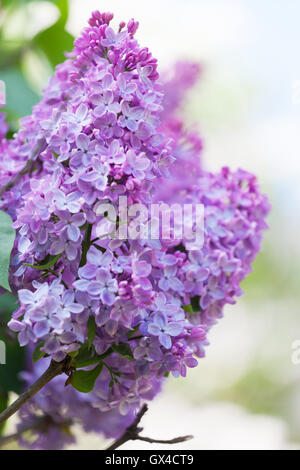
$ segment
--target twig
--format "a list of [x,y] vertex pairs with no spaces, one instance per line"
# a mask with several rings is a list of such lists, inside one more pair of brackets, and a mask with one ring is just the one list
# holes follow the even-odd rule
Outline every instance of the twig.
[[18,184],[21,179],[25,174],[30,173],[34,165],[34,164],[36,157],[38,157],[42,150],[45,142],[45,139],[40,139],[36,145],[33,151],[33,156],[26,162],[25,166],[21,169],[19,173],[17,173],[13,179],[0,188],[0,197],[6,192],[8,191],[17,184]]
[[[160,440],[142,436],[139,434],[144,430],[139,425],[140,421],[148,410],[148,406],[144,405],[141,410],[138,414],[133,424],[127,428],[123,435],[118,439],[109,447],[105,450],[115,450],[121,446],[125,443],[131,440],[139,440],[150,443],[169,444],[174,444],[184,442],[188,440],[193,438],[193,436],[182,436],[168,440]],[[50,425],[54,425],[58,426],[58,424],[52,421],[52,418],[48,415],[37,419],[36,424],[25,427],[17,432],[10,435],[6,436],[0,438],[0,448],[10,443],[15,441],[19,438],[25,433],[31,431],[46,431]],[[68,421],[70,422],[63,423],[69,426],[73,424],[72,420]]]
[[181,436],[171,439],[167,440],[163,440],[159,439],[159,440],[147,437],[140,436],[136,439],[150,443],[170,444],[174,444],[184,442],[193,439],[194,436],[190,435],[185,435],[187,436]]
[[140,436],[140,434],[143,430],[143,428],[139,427],[139,423],[145,414],[148,410],[148,406],[145,404],[141,409],[136,418],[133,424],[127,428],[122,436],[118,439],[110,446],[105,450],[114,450],[118,448],[128,441],[133,440],[139,440],[151,443],[169,444],[173,444],[177,443],[184,442],[193,438],[191,435],[183,436],[168,440],[161,440],[153,439],[148,437]]
[[82,254],[80,264],[80,266],[84,266],[86,264],[87,254],[89,248],[91,244],[91,238],[93,225],[92,224],[88,224],[86,229],[85,236],[83,243]]
[[61,362],[56,362],[52,360],[48,368],[37,381],[28,388],[25,392],[20,395],[16,401],[0,414],[0,424],[4,422],[17,412],[23,405],[54,378],[59,375],[63,373],[68,371],[70,359],[67,355],[67,358]]

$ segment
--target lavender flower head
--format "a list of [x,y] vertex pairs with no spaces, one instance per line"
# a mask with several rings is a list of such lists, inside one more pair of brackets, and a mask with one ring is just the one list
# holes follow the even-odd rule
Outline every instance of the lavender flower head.
[[[34,107],[32,115],[21,119],[21,128],[11,141],[1,140],[0,186],[5,185],[27,165],[30,170],[0,199],[0,208],[10,214],[17,233],[10,269],[11,290],[18,295],[20,305],[8,325],[17,332],[21,346],[38,345],[43,354],[59,362],[69,355],[75,367],[88,372],[101,363],[92,391],[82,394],[70,386],[64,389],[62,376],[52,382],[22,410],[23,426],[36,421],[40,409],[48,419],[46,428],[40,428],[34,448],[60,447],[73,439],[62,431],[78,419],[85,430],[94,430],[110,437],[119,435],[133,419],[143,400],[153,399],[168,374],[186,376],[187,368],[195,367],[204,354],[209,328],[222,316],[223,308],[241,294],[240,283],[251,270],[251,263],[259,250],[269,205],[265,196],[261,195],[255,177],[241,169],[233,173],[226,167],[216,174],[205,171],[202,166],[202,140],[196,131],[186,131],[176,112],[188,88],[194,84],[200,69],[195,65],[188,67],[179,64],[179,73],[159,85],[156,61],[147,48],[141,48],[135,38],[138,23],[132,20],[115,31],[110,27],[113,14],[94,12],[87,27],[75,42],[74,50],[63,64],[59,65],[44,92],[41,102]],[[106,204],[116,205],[119,196],[126,197],[129,207],[139,202],[148,207],[157,201],[202,204],[205,208],[204,246],[197,248],[184,238],[167,243],[162,239],[115,240],[111,234],[103,238],[99,236],[99,225],[111,229],[111,222],[99,207]],[[29,384],[44,363],[40,362],[25,378]]]

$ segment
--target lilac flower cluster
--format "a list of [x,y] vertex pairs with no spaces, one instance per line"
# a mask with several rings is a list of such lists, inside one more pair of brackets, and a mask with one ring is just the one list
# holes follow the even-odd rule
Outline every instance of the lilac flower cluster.
[[176,63],[174,67],[165,72],[162,76],[164,96],[162,118],[164,122],[170,122],[171,118],[174,117],[174,113],[178,112],[181,106],[187,98],[187,94],[192,87],[196,84],[199,79],[202,70],[198,63],[186,61],[180,61]]
[[[10,142],[3,139],[0,163],[0,186],[5,185],[27,165],[30,170],[0,199],[0,208],[10,214],[17,233],[10,270],[11,290],[18,295],[20,306],[10,322],[10,328],[18,333],[21,346],[39,344],[42,352],[58,361],[69,355],[76,367],[87,367],[97,363],[102,364],[92,392],[81,394],[68,386],[63,394],[61,377],[49,385],[22,410],[23,423],[34,421],[39,410],[52,417],[46,433],[41,433],[35,444],[37,448],[47,447],[47,432],[56,448],[58,444],[53,430],[76,417],[86,429],[102,432],[108,436],[117,436],[131,421],[142,400],[154,398],[167,374],[186,376],[187,368],[197,367],[197,359],[204,356],[208,330],[222,314],[223,307],[241,294],[240,283],[251,269],[251,263],[259,250],[269,206],[266,197],[261,195],[254,176],[241,170],[234,172],[225,167],[216,175],[203,170],[201,160],[202,142],[196,131],[186,131],[176,112],[186,90],[194,83],[199,71],[197,66],[186,67],[179,63],[179,73],[162,85],[158,83],[157,63],[147,48],[141,48],[134,37],[138,24],[132,20],[126,25],[121,23],[117,33],[109,26],[113,15],[94,12],[89,25],[75,42],[74,52],[59,66],[31,116],[21,119],[21,129]],[[192,246],[188,240],[117,240],[112,237],[99,238],[96,228],[100,224],[109,224],[104,214],[96,209],[103,203],[116,204],[119,196],[126,196],[129,205],[140,202],[149,207],[155,201],[203,204],[205,208],[204,247]],[[38,368],[26,378],[29,383],[38,372]],[[88,360],[81,359],[88,350]]]
[[182,240],[181,248],[183,261],[177,274],[177,279],[183,285],[181,297],[183,304],[192,306],[193,312],[190,321],[205,325],[207,329],[222,315],[224,305],[235,302],[236,297],[242,294],[240,287],[241,282],[251,270],[251,264],[260,248],[263,230],[267,227],[265,218],[269,211],[269,204],[265,196],[260,194],[256,180],[254,176],[242,170],[232,172],[227,168],[223,168],[220,172],[215,174],[204,171],[197,180],[197,185],[181,193],[181,201],[185,203],[196,199],[205,205],[204,246],[198,251],[195,246],[191,250],[189,241]]
[[[9,210],[18,233],[11,270],[11,284],[14,291],[18,292],[20,307],[10,325],[18,333],[21,345],[46,339],[44,350],[58,361],[81,346],[86,335],[85,320],[88,306],[94,304],[93,314],[111,335],[123,324],[111,318],[107,325],[98,310],[104,307],[111,307],[117,299],[126,298],[126,286],[133,282],[137,285],[139,280],[131,281],[133,252],[137,260],[144,246],[114,246],[92,243],[96,236],[95,227],[102,219],[94,213],[98,201],[114,202],[119,195],[126,195],[130,204],[139,200],[149,205],[155,177],[162,174],[160,167],[161,161],[171,158],[165,136],[158,137],[159,113],[163,96],[157,83],[156,61],[146,49],[140,48],[134,37],[138,24],[131,20],[125,30],[123,24],[116,35],[109,25],[111,15],[94,13],[89,26],[75,43],[74,57],[58,67],[41,101],[34,109],[32,116],[22,119],[22,128],[11,143],[3,163],[4,171],[6,158],[11,168],[10,173],[16,172],[35,154],[32,171],[8,196],[5,207]],[[17,189],[22,193],[12,208],[11,199],[15,197]],[[136,297],[148,296],[148,285],[145,294],[141,287]],[[7,172],[3,171],[2,180],[8,180]],[[133,298],[133,304],[137,305],[137,299]],[[40,266],[48,266],[44,271]]]

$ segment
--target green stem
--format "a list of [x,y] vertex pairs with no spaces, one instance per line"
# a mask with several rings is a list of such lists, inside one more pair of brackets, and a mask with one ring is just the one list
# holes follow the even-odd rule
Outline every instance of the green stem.
[[4,423],[8,419],[13,415],[29,400],[45,386],[54,378],[59,375],[63,373],[68,370],[69,364],[69,356],[66,359],[59,363],[52,360],[48,368],[37,381],[33,384],[24,392],[18,397],[16,401],[12,403],[9,407],[0,414],[0,424]]
[[85,234],[85,238],[83,243],[82,252],[82,258],[81,256],[80,266],[84,266],[86,263],[87,257],[87,253],[89,248],[91,244],[92,226],[93,228],[92,224],[88,224]]

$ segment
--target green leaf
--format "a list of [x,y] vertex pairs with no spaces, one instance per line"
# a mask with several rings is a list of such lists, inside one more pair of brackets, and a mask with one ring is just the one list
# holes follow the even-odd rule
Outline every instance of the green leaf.
[[93,369],[88,371],[84,370],[75,371],[73,375],[72,384],[73,387],[80,392],[84,393],[88,393],[92,391],[94,388],[95,382],[102,370],[103,366],[103,364],[102,363]]
[[[5,69],[19,63],[22,52],[24,49],[24,42],[17,39],[5,39],[1,37],[0,46],[0,69]],[[1,29],[0,32],[1,35]]]
[[51,256],[50,255],[49,260],[47,263],[40,265],[32,265],[28,263],[25,263],[23,264],[37,270],[46,270],[50,268],[55,265],[59,258],[60,258],[61,254],[57,254],[59,255]]
[[[7,6],[13,4],[16,6],[19,4],[24,3],[29,3],[35,1],[45,1],[43,0],[0,0],[0,4],[3,6]],[[52,3],[57,3],[57,0],[47,0],[50,1]]]
[[200,297],[198,296],[194,296],[191,300],[191,304],[193,311],[193,313],[199,313],[201,311],[200,302]]
[[11,67],[4,70],[0,70],[0,79],[4,81],[6,86],[6,107],[2,110],[7,113],[9,121],[15,120],[32,112],[32,108],[39,100],[39,96],[33,91],[24,77],[20,69],[16,67]]
[[64,30],[64,28],[61,23],[54,23],[56,24],[38,34],[35,38],[34,42],[38,47],[42,49],[48,58],[50,62],[53,67],[61,63],[65,60],[65,52],[70,52],[73,48],[74,37],[71,34]]
[[189,305],[185,305],[182,307],[185,312],[188,313],[193,314],[194,312],[192,307],[191,304],[187,304]]
[[[57,6],[61,13],[62,17],[67,19],[68,17],[68,0],[47,0],[48,2],[53,3]],[[39,1],[45,1],[43,0],[0,0],[0,5],[5,7],[6,6],[17,6],[21,4]]]
[[90,347],[88,342],[85,342],[81,347],[79,350],[72,363],[73,366],[77,368],[85,367],[96,363],[99,362],[99,361],[95,355],[94,349],[90,348]]
[[91,347],[95,338],[97,326],[95,320],[94,316],[90,316],[88,320],[87,326],[88,332],[88,340],[89,348]]
[[41,351],[41,348],[44,346],[45,342],[46,341],[41,341],[36,347],[33,352],[33,362],[35,363],[39,361],[40,359],[46,355],[45,351]]
[[117,346],[116,344],[112,345],[112,347],[113,351],[117,353],[122,357],[132,360],[134,359],[133,356],[131,349],[129,345],[125,343],[119,343]]
[[69,14],[69,4],[68,0],[52,0],[56,5],[58,8],[60,12],[60,18],[59,20],[61,24],[65,26],[67,22]]
[[16,310],[18,306],[18,302],[16,297],[9,293],[0,296],[0,327],[3,327],[5,322],[8,322],[11,314]]
[[183,310],[187,313],[192,314],[199,313],[201,310],[200,303],[200,298],[199,296],[195,296],[191,299],[191,303],[183,306]]
[[11,251],[13,247],[15,236],[15,231],[11,228],[12,222],[10,216],[2,211],[0,211],[0,285],[9,291],[10,289],[8,279]]
[[130,339],[139,331],[139,325],[135,327],[132,330],[127,333],[127,338]]
[[20,393],[21,389],[20,372],[24,370],[25,358],[25,349],[20,347],[15,333],[8,329],[7,324],[11,317],[12,312],[15,311],[18,305],[15,297],[10,294],[6,294],[1,296],[0,297],[0,340],[5,342],[6,348],[6,365],[0,365],[0,393],[4,391],[13,391],[16,393]]
[[64,29],[68,18],[69,11],[68,4],[68,0],[57,0],[54,2],[60,10],[60,17],[56,23],[45,30],[37,34],[33,40],[34,44],[43,50],[53,67],[61,63],[65,60],[65,52],[70,52],[73,48],[74,37]]

